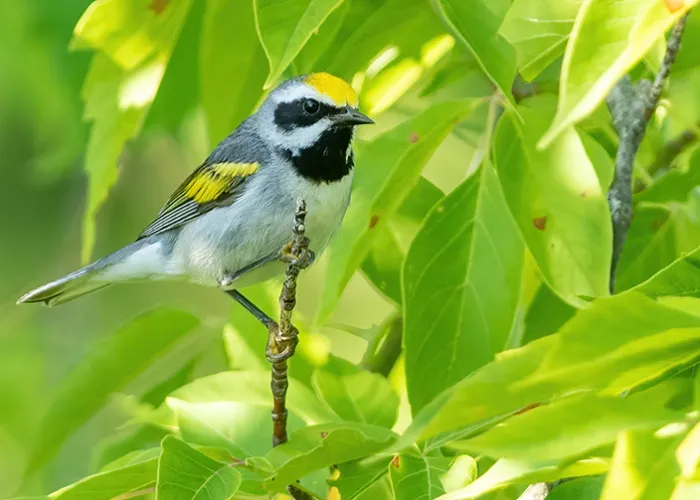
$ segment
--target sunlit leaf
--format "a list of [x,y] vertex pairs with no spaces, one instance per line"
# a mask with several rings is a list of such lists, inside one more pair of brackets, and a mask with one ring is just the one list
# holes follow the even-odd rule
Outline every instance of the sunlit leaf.
[[536,150],[536,142],[552,117],[553,101],[548,95],[528,101],[528,105],[519,107],[524,124],[510,110],[500,119],[494,139],[495,162],[506,199],[528,246],[545,280],[562,298],[574,305],[581,304],[579,296],[599,296],[608,294],[609,264],[611,260],[612,234],[608,205],[594,166],[578,133],[570,127],[545,151]]
[[319,316],[323,320],[329,316],[347,283],[370,249],[376,232],[389,220],[417,183],[423,167],[443,140],[457,123],[471,112],[475,105],[476,101],[460,101],[439,104],[428,109],[414,118],[383,134],[358,152],[355,180],[351,204],[340,231],[329,247],[329,262]]
[[493,359],[494,355],[504,349],[511,328],[520,289],[511,285],[519,282],[522,271],[523,247],[516,225],[509,212],[493,168],[487,163],[431,210],[409,251],[403,271],[404,301],[404,337],[408,393],[413,412],[417,412],[437,394]]
[[525,407],[542,403],[573,391],[604,391],[608,394],[618,394],[657,377],[676,366],[682,366],[700,355],[700,317],[660,304],[639,294],[625,294],[597,301],[587,309],[581,311],[556,334],[539,339],[521,348],[505,352],[494,361],[441,394],[419,413],[394,448],[400,449],[412,442],[509,414]]
[[493,0],[489,1],[479,0],[431,0],[432,5],[451,33],[472,52],[482,68],[488,76],[508,98],[512,99],[511,88],[515,74],[515,49],[497,32],[511,3],[506,0]]
[[265,457],[274,467],[274,473],[266,480],[266,484],[273,489],[279,489],[310,473],[320,469],[370,455],[387,447],[395,438],[395,434],[385,428],[358,423],[345,422],[306,427],[290,435],[288,442],[271,450]]
[[663,2],[655,0],[585,0],[580,8],[566,48],[561,76],[558,109],[552,125],[539,142],[538,147],[547,147],[571,125],[589,115],[605,98],[610,90],[635,64],[641,60],[655,41],[695,4],[697,0],[687,0],[676,12],[671,12]]
[[162,10],[152,10],[148,3],[137,0],[96,0],[83,15],[75,29],[73,47],[83,49],[88,48],[98,51],[94,56],[81,93],[85,102],[85,118],[93,123],[85,155],[85,170],[89,178],[87,204],[83,220],[83,237],[82,260],[88,262],[94,244],[96,215],[118,177],[117,163],[125,142],[139,133],[149,108],[155,97],[176,41],[183,26],[191,4],[191,0],[167,3]]
[[570,398],[537,408],[511,418],[502,424],[464,442],[462,447],[494,457],[544,462],[579,456],[602,445],[614,442],[619,432],[635,429],[657,429],[670,422],[683,420],[683,413],[671,411],[660,406],[658,402],[643,393],[629,397],[584,395]]
[[164,500],[202,500],[225,499],[231,498],[238,490],[241,484],[241,475],[234,467],[234,463],[224,463],[216,461],[185,443],[172,436],[168,436],[163,440],[162,451],[158,466],[158,477],[156,498]]
[[67,437],[97,412],[105,403],[110,394],[123,388],[175,343],[186,335],[192,332],[199,323],[198,319],[184,312],[164,309],[157,309],[134,319],[108,337],[87,355],[63,383],[56,397],[44,416],[32,457],[30,470],[38,467],[53,457]]
[[208,119],[209,133],[212,144],[216,144],[228,134],[251,113],[261,97],[267,69],[266,58],[256,32],[252,1],[207,0],[204,17],[203,34],[200,46],[200,90],[202,103]]
[[388,469],[391,458],[382,460],[378,460],[367,463],[360,461],[340,464],[338,468],[340,475],[339,477],[328,481],[329,485],[337,487],[343,500],[352,500],[359,497],[363,493],[370,489],[372,485],[378,482],[388,474]]
[[294,59],[312,35],[322,24],[331,13],[340,6],[343,0],[311,0],[310,2],[302,0],[253,0],[255,19],[259,36],[269,62],[270,70],[264,85],[269,87],[275,84],[285,70]]
[[354,421],[391,428],[397,418],[399,399],[386,378],[379,374],[362,371],[353,374],[341,375],[335,374],[323,369],[319,369],[314,374],[312,381],[318,395],[338,416],[347,421]]
[[398,455],[391,463],[389,467],[389,473],[396,500],[413,500],[417,498],[433,500],[446,492],[441,482],[441,476],[447,473],[452,462],[452,458],[404,455]]
[[148,451],[131,453],[118,461],[108,465],[101,471],[93,475],[86,477],[71,485],[63,488],[49,495],[49,499],[64,500],[83,500],[87,498],[98,500],[111,500],[116,497],[138,496],[138,492],[147,493],[153,491],[156,481],[159,451],[157,448]]
[[525,80],[530,81],[539,75],[546,67],[563,54],[578,10],[584,0],[515,0],[507,13],[499,31],[513,46],[516,52],[519,72]]
[[473,482],[464,488],[455,491],[442,496],[438,500],[458,500],[478,498],[487,493],[511,484],[529,484],[542,481],[555,481],[559,479],[600,474],[607,471],[608,466],[605,461],[598,459],[587,459],[564,465],[541,463],[540,464],[530,461],[525,462],[501,459]]
[[676,477],[679,473],[679,467],[674,455],[674,451],[679,441],[677,436],[662,438],[648,432],[640,431],[636,432],[625,432],[618,438],[613,457],[610,470],[607,476],[600,500],[617,500],[621,498],[633,498],[637,500],[652,500],[664,498],[669,498],[674,488]]

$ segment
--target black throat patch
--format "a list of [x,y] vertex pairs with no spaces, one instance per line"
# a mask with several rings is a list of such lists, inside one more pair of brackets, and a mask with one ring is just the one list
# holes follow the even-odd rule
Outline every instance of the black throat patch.
[[352,134],[352,127],[334,127],[323,132],[317,142],[313,145],[300,151],[295,155],[289,150],[284,151],[285,156],[291,161],[297,171],[306,179],[319,183],[328,183],[339,180],[346,176],[354,167],[354,158],[351,150],[349,151]]

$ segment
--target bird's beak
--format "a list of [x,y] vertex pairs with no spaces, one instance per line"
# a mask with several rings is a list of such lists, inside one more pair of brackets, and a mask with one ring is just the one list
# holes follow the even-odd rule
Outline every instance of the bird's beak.
[[361,113],[356,109],[346,104],[343,111],[332,116],[334,123],[344,125],[351,125],[374,124],[375,122],[367,116]]

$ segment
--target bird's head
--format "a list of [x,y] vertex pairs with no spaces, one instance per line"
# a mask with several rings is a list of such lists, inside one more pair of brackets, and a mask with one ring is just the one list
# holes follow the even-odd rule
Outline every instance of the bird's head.
[[296,77],[283,82],[269,94],[259,111],[263,133],[267,139],[279,147],[297,154],[302,150],[315,146],[321,141],[335,139],[331,142],[337,145],[339,137],[347,138],[348,146],[355,126],[375,122],[358,110],[358,96],[351,86],[343,80],[327,73],[313,73]]

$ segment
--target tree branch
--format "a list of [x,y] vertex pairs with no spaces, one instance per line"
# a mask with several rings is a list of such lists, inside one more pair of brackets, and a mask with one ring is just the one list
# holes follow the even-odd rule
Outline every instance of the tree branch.
[[653,163],[647,169],[648,173],[652,176],[661,170],[667,168],[672,164],[676,157],[685,151],[698,140],[698,136],[695,130],[689,129],[684,131],[675,138],[664,145],[657,155]]
[[637,86],[633,86],[628,76],[624,77],[611,91],[606,100],[613,119],[613,125],[619,136],[619,144],[615,164],[615,177],[608,194],[608,201],[611,213],[613,229],[613,249],[610,273],[610,293],[614,292],[615,280],[617,267],[631,223],[633,214],[632,195],[632,174],[636,155],[645,133],[648,122],[655,111],[679,49],[687,15],[686,13],[674,27],[667,43],[667,49],[660,69],[653,83],[643,79]]
[[[610,273],[610,294],[614,293],[614,288],[617,265],[625,243],[633,215],[632,194],[632,177],[635,157],[646,131],[647,125],[657,106],[673,64],[679,51],[687,17],[687,13],[675,25],[668,40],[666,52],[660,69],[653,83],[643,79],[636,86],[632,85],[629,76],[625,76],[611,91],[606,99],[606,103],[612,115],[614,127],[620,137],[615,164],[615,177],[608,194],[608,202],[610,207],[613,229],[613,252]],[[530,485],[517,500],[545,500],[554,486],[559,483],[540,482]]]
[[[280,309],[280,322],[269,327],[268,352],[273,353],[270,359],[272,363],[272,372],[271,387],[273,395],[273,447],[287,441],[286,422],[287,424],[286,395],[288,387],[287,366],[287,358],[291,357],[298,342],[298,331],[291,322],[292,315],[296,302],[296,280],[303,266],[293,259],[287,267],[284,281],[279,299]],[[293,230],[294,234],[290,251],[292,258],[298,260],[308,251],[309,241],[305,234],[306,203],[300,199],[297,203]]]

